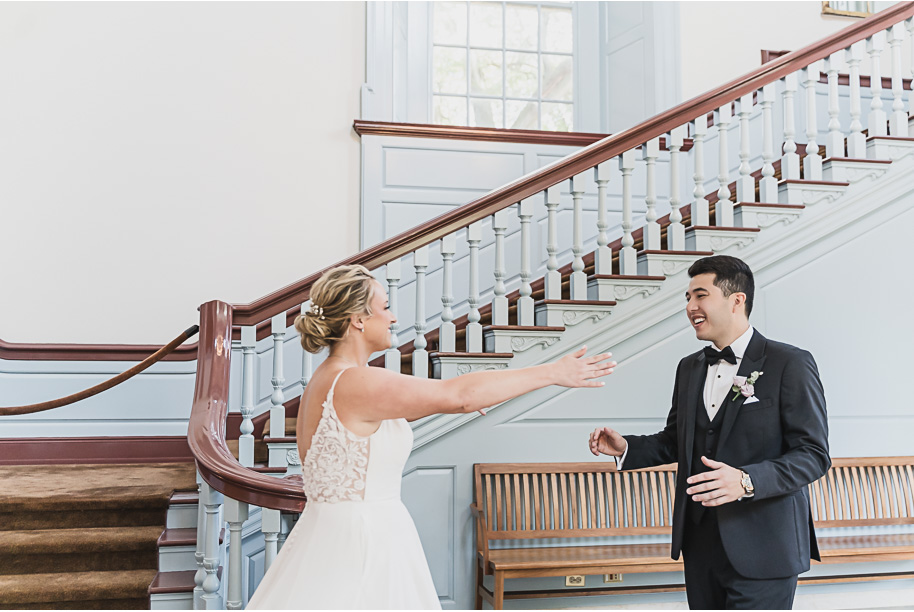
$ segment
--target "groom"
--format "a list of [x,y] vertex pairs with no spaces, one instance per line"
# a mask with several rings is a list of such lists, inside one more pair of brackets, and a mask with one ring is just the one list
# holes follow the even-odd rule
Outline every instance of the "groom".
[[730,256],[715,256],[698,260],[689,268],[690,284],[686,295],[686,312],[698,339],[712,344],[681,360],[677,370],[671,408],[664,430],[648,436],[622,436],[608,427],[595,430],[589,439],[592,453],[615,456],[621,470],[678,462],[671,557],[677,559],[682,551],[688,602],[691,609],[791,609],[799,573],[809,570],[811,558],[819,559],[806,485],[822,477],[830,466],[824,393],[811,353],[789,345],[768,340],[749,325],[754,293],[753,273],[743,261]]

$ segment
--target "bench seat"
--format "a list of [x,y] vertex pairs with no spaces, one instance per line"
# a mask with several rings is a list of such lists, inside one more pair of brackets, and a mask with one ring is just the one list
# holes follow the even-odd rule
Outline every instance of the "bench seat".
[[[649,535],[670,537],[676,474],[675,464],[619,473],[612,463],[546,464],[477,464],[475,468],[475,501],[471,508],[476,518],[477,555],[476,606],[480,610],[484,599],[500,610],[505,600],[556,597],[671,592],[684,590],[683,584],[618,585],[596,588],[505,590],[505,579],[585,575],[681,572],[683,562],[671,560],[669,542],[540,547],[544,539],[586,538]],[[808,486],[822,564],[837,564],[914,560],[914,533],[891,533],[892,528],[914,525],[914,457],[836,458],[826,476]],[[914,571],[877,571],[871,573],[800,576],[799,585],[906,579],[914,578]],[[829,529],[839,527],[877,527],[881,532],[864,535],[829,535]],[[494,590],[484,587],[485,575],[495,576]],[[512,548],[491,548],[493,541],[509,542]]]

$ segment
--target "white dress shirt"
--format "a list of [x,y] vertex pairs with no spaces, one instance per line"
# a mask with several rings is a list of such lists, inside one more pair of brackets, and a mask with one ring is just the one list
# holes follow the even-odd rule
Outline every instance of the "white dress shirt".
[[[722,360],[715,364],[709,364],[703,395],[704,402],[709,419],[713,420],[723,402],[728,399],[728,393],[732,393],[733,379],[736,375],[746,350],[754,332],[754,328],[750,325],[747,330],[730,345],[738,362],[734,365]],[[627,454],[628,446],[626,441],[626,448],[621,457],[615,457],[618,469],[622,469],[623,464]],[[720,347],[713,345],[716,350],[721,351]]]
[[[735,365],[723,360],[715,364],[709,364],[703,396],[705,406],[709,419],[713,420],[723,403],[732,395],[733,379],[737,374],[744,355],[754,331],[753,327],[749,326],[747,330],[729,346],[738,360]],[[723,350],[715,345],[717,351]]]

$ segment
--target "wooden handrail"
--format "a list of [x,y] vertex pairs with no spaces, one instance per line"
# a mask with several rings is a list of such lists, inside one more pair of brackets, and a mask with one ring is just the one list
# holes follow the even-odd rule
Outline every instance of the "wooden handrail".
[[[161,347],[157,345],[99,344],[60,344],[38,343],[12,343],[0,339],[0,359],[14,361],[140,361]],[[167,361],[192,361],[196,359],[196,342],[180,346],[163,358]]]
[[898,4],[851,25],[824,39],[772,61],[743,76],[659,114],[634,127],[599,141],[570,156],[531,173],[489,193],[476,200],[341,261],[251,303],[234,306],[234,320],[236,325],[255,325],[281,312],[296,308],[308,298],[311,287],[324,271],[340,265],[359,264],[374,269],[486,217],[638,146],[671,130],[717,109],[805,67],[914,15],[914,1]]
[[224,302],[212,301],[200,306],[201,328],[198,353],[198,365],[192,409],[188,430],[188,443],[202,478],[213,488],[233,499],[264,507],[300,513],[305,506],[305,497],[300,481],[281,479],[261,474],[242,466],[229,452],[225,442],[226,416],[228,411],[229,381],[231,348],[232,307]]
[[184,342],[198,332],[199,327],[195,325],[186,330],[180,335],[135,366],[99,384],[74,394],[61,398],[40,403],[14,407],[6,407],[0,408],[0,416],[6,416],[28,414],[44,411],[64,406],[89,398],[115,386],[129,379],[147,369],[175,350]]

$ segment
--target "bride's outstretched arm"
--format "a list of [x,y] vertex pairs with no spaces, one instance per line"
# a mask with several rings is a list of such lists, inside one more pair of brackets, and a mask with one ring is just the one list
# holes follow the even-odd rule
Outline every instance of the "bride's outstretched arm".
[[348,414],[367,423],[396,418],[416,419],[436,413],[468,413],[492,406],[537,389],[552,385],[568,387],[599,387],[605,384],[597,379],[612,373],[616,363],[609,361],[610,353],[586,357],[586,346],[552,363],[520,369],[476,372],[446,380],[424,379],[404,375],[380,368],[351,368],[344,373],[337,387],[336,397],[339,406],[344,406]]

